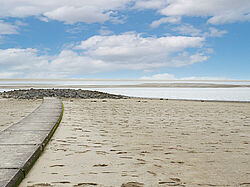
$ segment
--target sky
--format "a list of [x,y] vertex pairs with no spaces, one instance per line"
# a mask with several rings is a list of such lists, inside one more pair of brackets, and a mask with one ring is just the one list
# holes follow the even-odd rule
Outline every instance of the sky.
[[111,0],[93,0],[89,1],[77,0],[0,0],[0,78],[76,78],[101,79],[227,79],[250,80],[250,0]]

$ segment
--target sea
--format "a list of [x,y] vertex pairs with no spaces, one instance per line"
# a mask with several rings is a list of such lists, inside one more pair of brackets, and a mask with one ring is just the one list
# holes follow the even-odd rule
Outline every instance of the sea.
[[[0,80],[0,92],[12,90],[17,89],[17,87],[23,88],[32,87],[36,88],[37,87],[50,88],[54,86],[58,88],[69,88],[90,90],[123,95],[136,97],[153,98],[175,99],[192,100],[205,100],[228,101],[244,101],[250,102],[250,87],[246,87],[220,88],[198,88],[164,87],[157,87],[153,86],[145,87],[136,87],[137,84],[152,83],[196,83],[219,84],[242,85],[250,85],[250,81],[203,81],[205,80],[197,81],[189,80],[183,81],[177,80],[173,81],[165,80],[167,81],[147,80]],[[134,87],[126,87],[126,85],[133,85]],[[123,85],[123,88],[118,86]]]

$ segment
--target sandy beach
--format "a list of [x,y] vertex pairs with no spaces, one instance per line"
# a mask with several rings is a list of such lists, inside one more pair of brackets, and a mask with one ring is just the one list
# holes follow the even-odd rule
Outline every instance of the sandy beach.
[[20,187],[35,186],[120,186],[125,183],[134,182],[139,186],[250,186],[250,103],[180,101],[140,99],[108,100],[99,100],[63,99],[65,110],[62,122],[43,153],[22,183]]
[[0,131],[2,131],[10,126],[15,123],[18,122],[32,112],[36,108],[41,104],[42,100],[25,100],[9,99],[5,99],[0,97]]

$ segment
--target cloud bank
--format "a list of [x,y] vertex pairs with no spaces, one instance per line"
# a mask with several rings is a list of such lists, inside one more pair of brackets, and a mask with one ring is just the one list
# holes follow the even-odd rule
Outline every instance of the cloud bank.
[[92,1],[74,0],[69,1],[67,0],[45,0],[41,1],[27,0],[0,0],[0,18],[10,17],[21,18],[32,16],[40,17],[41,20],[49,20],[49,19],[61,21],[70,24],[81,22],[92,23],[97,22],[102,23],[108,20],[117,19],[116,11],[132,8],[141,10],[148,9],[157,10],[161,15],[168,16],[153,23],[153,26],[162,23],[171,22],[175,21],[176,17],[188,16],[199,17],[206,17],[208,18],[207,22],[211,24],[216,24],[231,23],[239,21],[250,21],[250,0],[109,0],[108,3],[104,0],[90,0]]
[[[30,48],[18,48],[0,49],[0,77],[65,77],[82,76],[91,73],[120,70],[131,70],[150,71],[166,67],[181,67],[206,61],[209,58],[205,43],[209,37],[221,37],[228,32],[214,27],[219,24],[224,24],[237,22],[250,21],[250,0],[109,0],[108,3],[104,0],[93,0],[89,1],[83,0],[45,0],[41,1],[27,0],[0,0],[0,41],[4,35],[19,34],[19,26],[24,26],[22,22],[18,21],[11,23],[7,22],[13,18],[18,20],[33,16],[45,22],[52,20],[60,21],[66,24],[75,24],[80,22],[89,23],[98,23],[102,24],[108,21],[115,23],[121,21],[123,14],[125,14],[130,10],[139,11],[149,9],[155,11],[157,15],[161,16],[158,20],[154,20],[150,25],[152,31],[163,24],[171,24],[176,36],[150,37],[145,37],[135,32],[116,34],[107,27],[103,26],[99,31],[99,35],[93,36],[67,49],[62,49],[59,53],[52,56],[46,55],[41,55],[41,50]],[[185,17],[200,17],[204,19],[206,24],[205,30],[186,23],[182,23]],[[77,33],[81,28],[75,27],[67,31],[71,33]],[[170,75],[164,74],[165,77]]]
[[91,23],[98,22],[102,23],[108,20],[116,19],[114,12],[125,8],[130,1],[131,0],[109,0],[108,3],[104,0],[93,0],[89,1],[81,0],[46,0],[39,1],[29,0],[0,0],[0,18],[12,17],[17,18],[23,18],[31,16],[36,16],[44,21],[53,20],[62,21],[68,24],[72,24],[78,22],[82,22]]
[[162,15],[169,17],[183,16],[200,17],[206,17],[208,23],[213,24],[220,24],[231,23],[241,21],[250,21],[250,0],[140,0],[135,2],[135,7],[141,9],[155,9]]
[[144,76],[139,79],[146,80],[195,80],[193,81],[198,80],[230,80],[230,79],[223,77],[186,77],[178,78],[174,76],[176,75],[166,73],[162,73],[160,74],[156,74],[149,76]]
[[[4,71],[0,71],[0,75],[4,75],[6,71],[11,73],[4,76],[11,77],[53,77],[68,77],[76,75],[82,76],[86,74],[106,71],[123,70],[144,70],[142,71],[157,69],[163,67],[179,67],[205,61],[208,57],[205,53],[202,53],[200,49],[203,47],[205,39],[201,37],[171,36],[161,37],[143,37],[139,34],[135,33],[122,33],[124,34],[107,36],[97,35],[83,41],[78,45],[72,46],[72,48],[63,50],[58,54],[53,56],[41,55],[39,50],[30,48],[24,49],[11,48],[13,49],[4,49],[0,50],[0,66],[3,67]],[[186,52],[189,49],[194,49],[193,53]]]

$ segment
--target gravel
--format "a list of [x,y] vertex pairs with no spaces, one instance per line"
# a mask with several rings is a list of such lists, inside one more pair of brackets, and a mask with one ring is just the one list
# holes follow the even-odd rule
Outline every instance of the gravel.
[[0,93],[0,95],[4,98],[26,99],[41,99],[44,97],[50,97],[69,98],[73,98],[92,99],[122,99],[129,98],[126,96],[110,94],[102,92],[86,90],[77,89],[79,90],[73,89],[32,89],[32,88],[28,90],[16,90],[4,92]]

